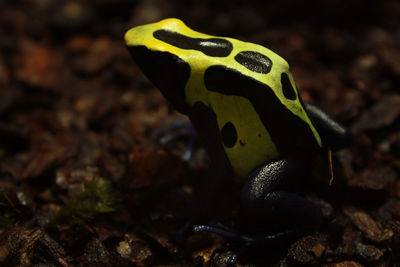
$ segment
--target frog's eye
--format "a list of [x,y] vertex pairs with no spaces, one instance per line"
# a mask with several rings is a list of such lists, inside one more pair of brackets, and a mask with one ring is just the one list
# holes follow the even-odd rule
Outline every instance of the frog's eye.
[[225,39],[219,38],[210,38],[206,39],[198,38],[194,38],[183,35],[177,32],[166,30],[158,30],[153,33],[153,35],[155,38],[176,47],[183,49],[188,49],[197,50],[209,56],[216,57],[224,57],[228,56],[231,52],[233,48],[232,43]]
[[281,75],[281,78],[282,90],[285,97],[290,100],[295,100],[296,98],[296,93],[294,88],[287,74],[283,72]]
[[235,60],[239,63],[244,66],[248,69],[254,72],[261,73],[265,74],[270,72],[272,65],[272,61],[266,56],[260,53],[253,51],[242,51],[235,56]]
[[156,51],[150,50],[144,46],[127,46],[133,58],[146,75],[162,93],[169,102],[180,112],[186,114],[188,108],[185,103],[185,87],[190,75],[191,70],[189,64],[177,56],[168,52]]

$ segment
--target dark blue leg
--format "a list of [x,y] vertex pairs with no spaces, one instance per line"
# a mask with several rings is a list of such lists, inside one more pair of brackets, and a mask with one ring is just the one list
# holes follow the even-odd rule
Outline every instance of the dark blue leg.
[[188,115],[199,137],[210,157],[210,165],[207,176],[206,174],[202,185],[198,187],[194,194],[192,203],[189,206],[186,213],[189,219],[187,224],[178,231],[175,237],[177,241],[183,241],[186,237],[193,229],[193,225],[206,221],[212,217],[218,205],[222,193],[230,182],[233,174],[231,167],[220,138],[220,133],[217,122],[215,113],[208,107],[200,102],[197,102],[191,109]]
[[304,103],[307,113],[319,133],[321,138],[324,145],[336,150],[343,148],[347,146],[352,142],[353,136],[349,129],[346,128],[342,125],[335,121],[327,114],[319,108],[309,103]]
[[155,133],[158,138],[159,136],[159,142],[163,145],[174,141],[184,136],[189,136],[189,141],[188,146],[182,158],[185,161],[189,161],[191,158],[194,151],[196,142],[198,138],[197,133],[194,128],[190,122],[180,121],[175,121],[170,127],[164,128],[159,130]]
[[240,253],[249,251],[258,246],[272,247],[285,245],[304,235],[313,231],[318,227],[322,220],[322,212],[318,206],[298,195],[287,191],[296,179],[301,179],[305,169],[307,169],[307,160],[303,159],[288,159],[275,161],[259,168],[250,175],[243,186],[241,194],[241,211],[239,215],[239,220],[238,229],[230,229],[226,227],[218,227],[202,225],[196,225],[193,231],[210,231],[231,239],[242,241],[244,244],[238,254],[232,256],[231,261],[235,261],[240,257]]
[[318,206],[296,194],[288,192],[297,189],[292,187],[298,182],[294,179],[301,179],[307,166],[307,160],[303,159],[284,159],[273,162],[261,167],[250,175],[242,189],[241,195],[242,213],[241,218],[246,218],[242,224],[245,229],[251,229],[255,232],[262,231],[284,232],[294,230],[300,233],[311,229],[315,229],[320,223],[322,218],[322,214]]

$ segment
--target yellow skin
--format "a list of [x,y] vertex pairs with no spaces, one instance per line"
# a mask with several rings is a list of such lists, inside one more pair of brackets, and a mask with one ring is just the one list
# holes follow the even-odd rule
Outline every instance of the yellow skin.
[[[322,147],[320,137],[310,120],[301,103],[298,92],[287,62],[274,52],[262,46],[230,38],[213,36],[194,31],[187,27],[180,19],[166,19],[156,23],[139,26],[131,29],[125,35],[126,46],[145,46],[148,50],[159,51],[165,51],[177,56],[189,64],[191,69],[190,76],[185,88],[186,97],[185,102],[191,106],[200,101],[213,110],[217,116],[217,121],[220,131],[226,122],[231,122],[236,126],[238,140],[233,147],[224,147],[226,153],[236,177],[242,180],[253,170],[257,167],[280,156],[271,137],[249,99],[243,96],[227,95],[217,92],[207,90],[204,83],[204,74],[206,69],[213,65],[221,65],[226,66],[269,86],[281,103],[289,109],[293,115],[298,117],[306,123],[310,128],[319,146]],[[160,29],[173,31],[192,38],[216,38],[228,40],[233,46],[232,52],[225,57],[208,56],[199,50],[191,49],[182,49],[153,37],[153,33]],[[233,58],[241,51],[255,51],[266,56],[273,62],[271,70],[266,74],[253,72],[238,62]],[[282,90],[281,76],[283,72],[287,74],[297,97],[293,100],[285,97]]]

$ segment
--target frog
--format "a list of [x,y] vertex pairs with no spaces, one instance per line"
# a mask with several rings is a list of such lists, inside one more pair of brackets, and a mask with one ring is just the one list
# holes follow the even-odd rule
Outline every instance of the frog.
[[[193,30],[180,20],[175,18],[168,18],[158,22],[137,26],[127,31],[124,37],[126,45],[132,58],[147,77],[161,92],[168,102],[179,112],[187,116],[197,133],[210,159],[209,167],[201,193],[193,205],[190,224],[195,231],[211,231],[228,237],[241,239],[249,242],[258,240],[269,242],[295,239],[307,233],[315,231],[321,223],[323,218],[321,209],[318,205],[295,192],[295,184],[301,183],[300,177],[304,177],[313,164],[314,157],[322,151],[335,151],[350,145],[352,138],[351,132],[315,105],[303,101],[296,86],[287,61],[271,50],[261,45],[226,37],[213,36]],[[211,217],[215,210],[220,196],[226,185],[232,181],[240,187],[238,194],[240,205],[239,216],[242,222],[236,229],[194,223]]]

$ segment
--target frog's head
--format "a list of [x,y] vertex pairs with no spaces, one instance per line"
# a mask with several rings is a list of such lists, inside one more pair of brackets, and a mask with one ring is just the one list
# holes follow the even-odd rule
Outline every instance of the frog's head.
[[[212,57],[227,57],[231,52],[233,47],[231,43],[227,40],[196,32],[187,27],[180,19],[166,19],[159,22],[135,27],[129,30],[125,35],[125,42],[133,58],[146,75],[163,94],[170,103],[181,113],[187,113],[188,106],[185,100],[185,87],[192,73],[203,66],[209,65],[205,62],[201,63],[206,59],[205,55]],[[192,70],[195,65],[196,70]]]

